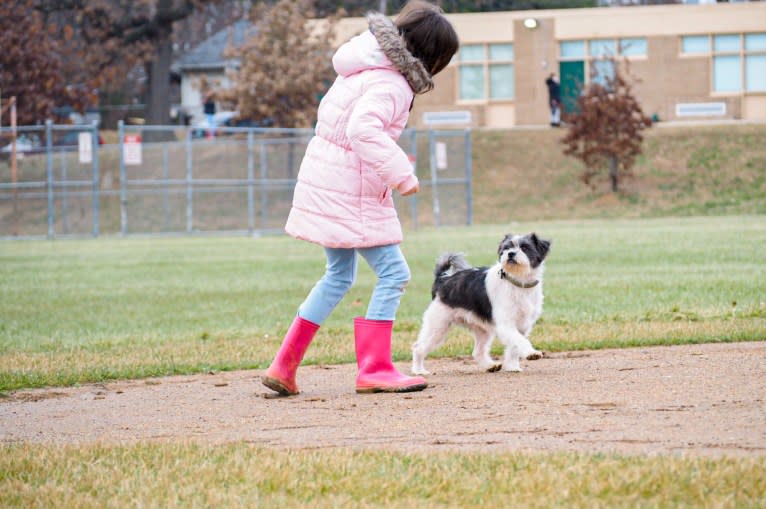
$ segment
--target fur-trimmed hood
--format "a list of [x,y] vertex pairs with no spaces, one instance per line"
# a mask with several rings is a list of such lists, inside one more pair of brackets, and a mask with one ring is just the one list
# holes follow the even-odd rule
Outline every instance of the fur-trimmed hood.
[[421,94],[429,91],[434,87],[432,78],[420,60],[415,57],[407,50],[405,41],[399,33],[393,21],[380,13],[372,12],[367,15],[369,30],[353,38],[341,47],[336,53],[333,59],[334,68],[341,76],[347,76],[366,69],[377,68],[391,68],[396,70],[404,77],[415,94]]
[[421,61],[412,55],[406,46],[406,42],[391,19],[377,12],[371,12],[366,15],[369,28],[386,56],[396,68],[406,79],[415,93],[420,94],[430,91],[434,87],[431,75],[425,68]]

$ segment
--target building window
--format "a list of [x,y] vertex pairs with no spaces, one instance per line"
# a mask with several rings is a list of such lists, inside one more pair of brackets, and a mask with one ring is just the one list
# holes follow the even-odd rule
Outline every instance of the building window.
[[745,57],[745,89],[748,91],[757,91],[762,92],[766,91],[766,33],[753,33],[751,34],[745,34]]
[[683,56],[704,56],[712,59],[712,91],[726,93],[759,92],[766,91],[766,33],[751,33],[747,34],[730,34],[683,36],[681,40],[681,50]]
[[513,44],[489,44],[490,99],[514,99],[515,86],[514,83],[515,79],[513,63],[514,57]]
[[706,34],[702,36],[682,36],[682,54],[686,55],[701,54],[708,54],[710,50],[709,38]]
[[643,57],[647,56],[647,43],[646,38],[624,38],[620,40],[620,54],[626,57]]
[[561,41],[559,47],[559,59],[563,62],[573,62],[580,61],[587,66],[587,72],[583,72],[584,76],[588,76],[591,82],[603,84],[609,79],[614,77],[614,69],[610,59],[622,58],[647,57],[647,40],[643,37],[631,37],[633,38],[580,40]]
[[589,82],[604,84],[610,78],[614,77],[613,59],[625,58],[629,59],[647,57],[647,39],[643,37],[628,37],[617,39],[567,40],[559,41],[559,63],[558,67],[563,111],[570,112],[576,111],[578,98],[584,85]]
[[479,100],[485,98],[484,92],[485,86],[484,82],[483,61],[485,60],[484,53],[484,46],[479,44],[463,45],[460,49],[460,98],[466,100]]
[[599,39],[589,41],[589,53],[591,57],[599,58],[606,57],[612,57],[616,55],[616,41],[613,39]]
[[737,92],[741,90],[741,85],[740,60],[739,56],[725,55],[713,57],[713,90],[717,92]]
[[714,52],[719,53],[725,52],[732,53],[739,53],[741,45],[740,36],[738,35],[717,35],[713,37],[713,44]]
[[740,56],[741,46],[740,36],[738,35],[717,35],[713,37],[713,90],[717,92],[737,92],[742,89],[741,72],[741,60]]
[[459,94],[461,100],[510,100],[514,98],[515,90],[514,55],[513,44],[509,43],[501,44],[467,44],[461,46],[458,58],[460,90]]
[[560,60],[581,59],[585,58],[585,41],[577,40],[573,41],[562,41],[560,44]]

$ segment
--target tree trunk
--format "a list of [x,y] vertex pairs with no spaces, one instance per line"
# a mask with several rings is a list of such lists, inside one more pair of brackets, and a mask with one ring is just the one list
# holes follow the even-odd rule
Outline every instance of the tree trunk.
[[616,156],[609,156],[609,174],[611,182],[611,186],[612,192],[618,192],[618,162]]
[[170,104],[170,68],[172,56],[172,50],[171,31],[163,30],[156,43],[156,50],[155,57],[147,64],[148,76],[148,95],[146,103],[146,123],[152,125],[165,125],[169,124]]

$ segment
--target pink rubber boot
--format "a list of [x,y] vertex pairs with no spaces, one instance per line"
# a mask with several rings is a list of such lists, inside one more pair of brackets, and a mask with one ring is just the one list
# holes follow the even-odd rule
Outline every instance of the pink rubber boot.
[[393,392],[406,392],[421,391],[427,387],[427,381],[422,377],[409,377],[398,372],[392,363],[391,356],[391,338],[393,321],[368,320],[358,316],[354,319],[355,339],[355,344],[358,368],[359,369],[356,381],[356,393]]
[[295,378],[296,371],[309,345],[320,326],[297,315],[288,331],[274,360],[261,378],[262,384],[284,396],[295,395],[299,393]]

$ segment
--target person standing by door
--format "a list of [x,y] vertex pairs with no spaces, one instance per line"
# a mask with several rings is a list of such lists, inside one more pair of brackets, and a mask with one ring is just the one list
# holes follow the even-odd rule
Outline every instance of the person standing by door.
[[208,132],[208,138],[211,138],[215,136],[215,121],[216,105],[215,100],[212,93],[210,91],[205,97],[203,108],[204,113],[207,119],[209,129]]
[[548,92],[550,112],[550,125],[554,127],[560,127],[560,108],[561,104],[560,87],[557,77],[555,73],[551,73],[548,77],[545,82],[548,88]]

